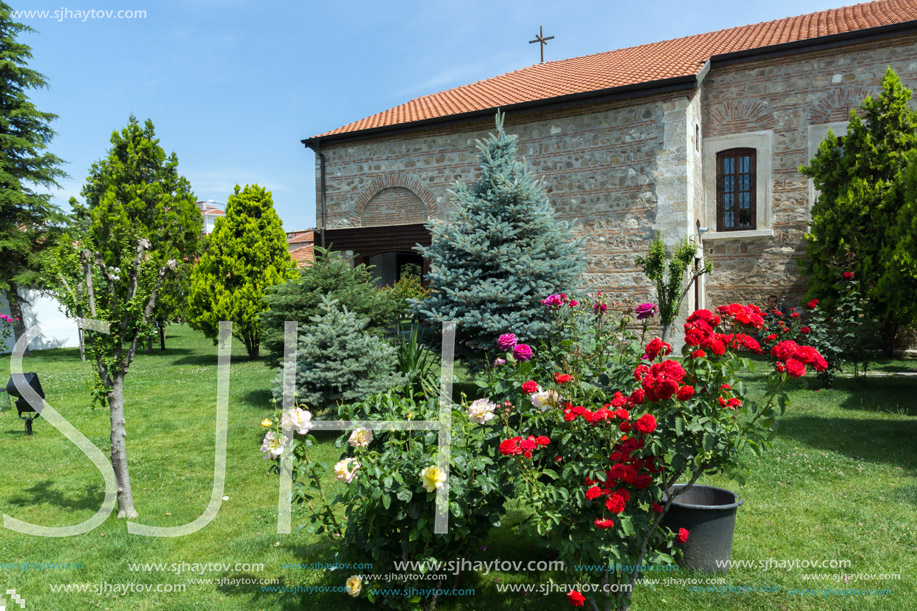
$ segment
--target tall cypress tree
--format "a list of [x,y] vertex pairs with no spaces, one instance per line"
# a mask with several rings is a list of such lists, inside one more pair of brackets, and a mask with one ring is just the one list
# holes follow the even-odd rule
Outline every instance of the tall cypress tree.
[[63,219],[59,209],[52,204],[50,194],[35,192],[38,187],[58,186],[57,180],[65,176],[60,167],[62,160],[47,151],[47,145],[55,134],[50,125],[57,115],[37,110],[28,97],[29,91],[44,88],[48,85],[44,76],[27,66],[32,56],[30,47],[17,41],[18,35],[34,31],[28,26],[12,21],[10,7],[0,0],[0,289],[6,293],[13,317],[19,319],[13,330],[17,338],[24,332],[18,288],[39,285],[42,252],[54,243],[57,232],[56,223]]
[[500,334],[512,332],[522,341],[530,341],[544,336],[547,330],[547,313],[539,301],[550,294],[575,288],[585,266],[579,243],[572,236],[567,225],[556,219],[542,184],[516,156],[516,136],[508,135],[503,128],[503,115],[497,113],[496,133],[478,143],[480,178],[470,187],[460,183],[455,186],[455,207],[449,223],[432,223],[427,226],[432,235],[432,246],[418,249],[430,260],[430,297],[415,306],[420,316],[432,322],[457,321],[458,350],[468,358],[495,351],[495,341]]
[[846,136],[841,141],[830,132],[808,166],[800,168],[802,173],[812,178],[821,195],[811,209],[811,230],[806,236],[806,258],[802,260],[811,297],[818,297],[830,306],[837,302],[837,282],[850,265],[855,265],[857,278],[869,299],[872,312],[879,320],[885,354],[889,356],[899,328],[917,323],[917,272],[908,222],[914,215],[915,181],[907,178],[916,172],[907,168],[915,164],[917,145],[917,112],[908,106],[913,93],[904,87],[897,75],[889,68],[882,82],[882,91],[874,98],[868,95],[861,104],[862,117],[852,110]]
[[259,316],[268,307],[264,302],[265,289],[295,277],[295,265],[288,251],[287,240],[280,219],[273,207],[271,193],[258,185],[247,185],[242,190],[237,184],[234,194],[228,198],[225,217],[217,220],[216,226],[210,237],[207,250],[191,272],[191,286],[188,306],[191,325],[216,341],[220,321],[233,321],[233,334],[245,344],[250,359],[258,358],[261,340],[261,328]]

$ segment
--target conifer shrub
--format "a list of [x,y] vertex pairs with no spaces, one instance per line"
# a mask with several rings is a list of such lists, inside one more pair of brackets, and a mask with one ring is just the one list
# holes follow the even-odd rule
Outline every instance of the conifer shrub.
[[[314,409],[320,409],[341,402],[357,401],[404,383],[404,378],[397,372],[397,350],[384,339],[368,331],[369,318],[360,316],[326,295],[319,305],[319,313],[311,317],[309,325],[300,331],[296,356],[296,393],[298,401]],[[282,392],[282,371],[275,380],[275,394],[278,398]]]

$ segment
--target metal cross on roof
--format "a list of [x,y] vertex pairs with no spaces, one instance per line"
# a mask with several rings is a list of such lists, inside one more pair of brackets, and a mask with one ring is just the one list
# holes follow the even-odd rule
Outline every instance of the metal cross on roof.
[[529,41],[529,44],[540,43],[541,59],[540,63],[544,64],[544,47],[548,44],[547,41],[555,38],[554,36],[544,37],[543,32],[543,26],[539,26],[539,33],[534,40]]

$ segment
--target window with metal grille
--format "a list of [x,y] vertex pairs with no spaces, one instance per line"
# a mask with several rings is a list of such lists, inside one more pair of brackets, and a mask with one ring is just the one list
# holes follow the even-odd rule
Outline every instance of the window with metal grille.
[[738,148],[717,152],[717,231],[756,230],[756,150],[749,148]]

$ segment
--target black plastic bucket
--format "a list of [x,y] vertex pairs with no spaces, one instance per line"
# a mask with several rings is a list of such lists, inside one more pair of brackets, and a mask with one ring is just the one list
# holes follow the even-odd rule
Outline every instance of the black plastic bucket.
[[[737,508],[745,502],[729,490],[710,486],[694,485],[687,491],[675,497],[661,524],[677,532],[681,527],[689,531],[688,541],[682,546],[683,556],[680,565],[696,570],[707,572],[727,572],[730,559]],[[675,484],[672,489],[682,489],[686,484]]]

